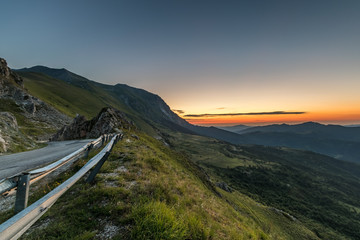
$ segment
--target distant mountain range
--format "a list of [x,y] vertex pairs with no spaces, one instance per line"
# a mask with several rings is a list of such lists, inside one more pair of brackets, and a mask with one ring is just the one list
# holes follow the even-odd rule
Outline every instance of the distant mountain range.
[[[360,162],[360,127],[346,127],[338,125],[325,125],[313,122],[304,123],[295,125],[281,124],[246,128],[238,131],[239,136],[235,141],[235,143],[264,145],[269,146],[284,146],[299,149],[307,150],[316,152],[331,156],[339,159],[357,162]],[[228,141],[233,141],[229,137]]]
[[353,124],[351,125],[344,125],[344,127],[360,127],[360,124]]
[[251,127],[244,125],[220,128],[196,126],[189,123],[175,114],[165,102],[158,96],[144,90],[128,86],[124,84],[108,85],[89,80],[65,69],[55,69],[41,66],[16,70],[25,80],[25,86],[36,96],[71,116],[75,116],[77,112],[90,118],[94,116],[105,106],[112,106],[122,111],[140,127],[153,135],[157,134],[155,128],[160,127],[166,127],[170,129],[183,132],[203,135],[236,144],[253,144],[271,146],[283,146],[312,151],[349,161],[360,162],[360,127],[345,127],[337,125],[327,125],[311,122],[295,125],[282,124],[257,127]]
[[301,134],[315,134],[324,138],[335,139],[339,139],[347,141],[360,141],[360,127],[353,127],[351,128],[338,125],[324,125],[319,123],[313,122],[305,122],[305,123],[293,125],[283,124],[277,124],[264,126],[260,126],[248,128],[239,131],[236,133],[244,134],[248,133],[261,132],[283,132]]
[[239,133],[243,130],[250,128],[251,128],[251,126],[243,125],[236,125],[232,126],[225,126],[217,127],[217,128],[228,131],[232,132]]

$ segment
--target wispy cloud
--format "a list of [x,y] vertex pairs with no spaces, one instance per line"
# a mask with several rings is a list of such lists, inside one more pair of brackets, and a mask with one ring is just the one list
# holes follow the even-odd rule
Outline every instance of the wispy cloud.
[[172,109],[173,112],[180,114],[184,114],[185,112],[182,110],[176,109]]
[[300,114],[304,114],[307,112],[298,112],[278,111],[275,111],[271,112],[257,112],[239,113],[230,113],[212,114],[207,114],[209,113],[201,114],[188,114],[183,116],[186,117],[190,117],[194,118],[201,117],[215,117],[234,116],[240,116],[245,115],[243,116],[250,115],[285,115],[296,114],[294,115]]
[[218,107],[220,108],[215,108],[218,110],[227,109],[224,107]]

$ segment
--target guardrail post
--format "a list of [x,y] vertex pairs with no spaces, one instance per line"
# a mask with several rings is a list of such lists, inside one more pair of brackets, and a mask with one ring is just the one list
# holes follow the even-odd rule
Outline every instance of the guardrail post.
[[96,175],[99,171],[104,163],[107,159],[110,154],[110,152],[106,152],[105,154],[100,161],[99,161],[91,172],[90,174],[86,180],[87,183],[89,183],[93,182]]
[[86,150],[85,155],[84,157],[87,158],[90,152],[94,145],[91,143]]
[[30,174],[28,173],[24,173],[19,177],[17,189],[15,204],[15,213],[17,213],[21,211],[27,207],[29,191],[30,182],[29,184],[30,178]]

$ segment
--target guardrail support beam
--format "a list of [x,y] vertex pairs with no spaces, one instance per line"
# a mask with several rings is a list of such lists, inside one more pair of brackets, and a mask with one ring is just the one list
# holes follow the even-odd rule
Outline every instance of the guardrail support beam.
[[19,177],[16,195],[15,206],[15,213],[17,213],[21,211],[27,207],[29,193],[30,179],[30,174],[28,173],[24,173]]
[[92,183],[94,180],[96,175],[100,170],[102,166],[107,159],[110,154],[110,152],[106,152],[105,154],[100,161],[96,164],[94,168],[90,173],[90,174],[86,180],[87,183]]

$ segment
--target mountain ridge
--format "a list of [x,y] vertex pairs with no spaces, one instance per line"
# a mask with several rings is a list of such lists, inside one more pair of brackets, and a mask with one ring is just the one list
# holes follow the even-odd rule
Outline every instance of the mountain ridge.
[[[25,85],[31,90],[38,93],[40,88],[48,88],[47,83],[54,81],[59,86],[56,88],[69,88],[74,85],[77,89],[72,88],[67,91],[81,91],[82,96],[88,95],[88,100],[83,102],[71,116],[74,117],[77,112],[90,118],[94,117],[101,108],[105,106],[112,106],[124,112],[130,116],[134,122],[153,136],[157,135],[156,127],[164,127],[186,133],[198,134],[214,138],[236,144],[255,144],[273,146],[284,146],[313,151],[324,154],[344,160],[360,162],[358,150],[360,147],[360,134],[354,134],[354,130],[358,130],[358,128],[348,128],[329,125],[328,128],[335,129],[331,134],[321,131],[313,132],[313,129],[322,129],[323,125],[312,122],[304,123],[294,127],[286,124],[280,125],[274,125],[270,127],[253,127],[242,130],[241,134],[214,127],[205,127],[193,125],[181,118],[175,113],[170,108],[161,97],[142,89],[132,87],[124,84],[108,85],[84,78],[65,69],[54,69],[53,77],[60,72],[71,73],[73,80],[66,79],[60,80],[55,78],[51,79],[43,76],[39,72],[45,69],[47,73],[52,71],[52,68],[45,67],[35,68],[37,73],[29,72],[34,68],[26,68],[17,72],[25,79]],[[48,99],[49,103],[53,103],[52,98],[57,95],[61,104],[56,107],[67,110],[66,105],[75,105],[82,99],[74,99],[74,96],[66,96],[55,89],[44,99]],[[262,130],[268,128],[278,128],[300,128],[295,132],[286,132],[285,130],[280,133]],[[47,93],[40,93],[38,96],[43,98]],[[43,81],[37,80],[44,77]],[[88,106],[91,101],[93,106]]]

